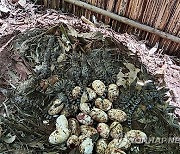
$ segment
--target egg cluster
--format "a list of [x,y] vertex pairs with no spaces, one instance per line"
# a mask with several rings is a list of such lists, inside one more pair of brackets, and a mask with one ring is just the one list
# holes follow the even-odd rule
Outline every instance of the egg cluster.
[[[147,138],[145,133],[139,130],[131,130],[127,132],[124,132],[122,122],[125,122],[128,118],[126,113],[122,110],[113,108],[113,101],[115,101],[119,95],[119,87],[115,84],[110,84],[107,88],[103,82],[99,80],[94,80],[90,87],[86,87],[80,99],[79,111],[75,117],[68,117],[67,113],[63,112],[63,100],[56,99],[53,103],[48,112],[51,115],[61,114],[56,120],[56,129],[49,137],[49,142],[52,144],[59,144],[66,143],[67,147],[70,149],[77,147],[79,147],[79,151],[83,154],[91,154],[94,150],[96,153],[107,154],[112,153],[120,154],[124,154],[130,147],[133,142],[137,144],[145,142]],[[81,92],[81,87],[77,86],[72,90],[72,96],[77,99]],[[98,139],[95,141],[93,141],[92,137],[98,134]],[[107,96],[104,94],[107,93]]]

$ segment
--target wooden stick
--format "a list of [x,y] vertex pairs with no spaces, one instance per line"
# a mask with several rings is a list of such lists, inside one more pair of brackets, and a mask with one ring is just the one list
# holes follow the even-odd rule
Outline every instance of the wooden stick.
[[126,24],[140,29],[157,35],[163,38],[168,39],[175,42],[180,43],[180,38],[171,34],[167,33],[152,27],[145,25],[139,23],[133,20],[129,19],[125,17],[120,16],[116,14],[110,12],[97,7],[83,2],[78,0],[63,0],[69,3],[71,3],[78,6],[85,8],[92,11],[103,15],[111,18],[112,19],[119,21]]

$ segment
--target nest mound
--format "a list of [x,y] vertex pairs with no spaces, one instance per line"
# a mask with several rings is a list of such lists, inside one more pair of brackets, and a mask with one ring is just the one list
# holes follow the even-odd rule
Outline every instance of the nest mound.
[[[112,101],[114,109],[120,109],[127,114],[127,121],[122,123],[123,127],[126,132],[132,129],[137,129],[143,131],[149,137],[157,137],[162,138],[175,137],[179,134],[180,128],[173,114],[175,108],[168,105],[166,94],[167,89],[163,88],[157,88],[153,81],[153,77],[148,74],[146,69],[139,61],[137,56],[121,44],[117,43],[113,37],[104,36],[101,32],[81,32],[67,24],[61,24],[47,29],[37,29],[29,30],[17,36],[13,43],[13,50],[21,55],[29,63],[32,68],[32,74],[29,79],[19,85],[17,89],[9,100],[8,106],[12,113],[7,117],[1,117],[3,131],[1,149],[2,152],[7,150],[8,143],[8,150],[15,152],[20,149],[26,153],[57,152],[67,153],[71,150],[66,148],[66,144],[57,145],[53,145],[48,142],[49,135],[55,130],[55,120],[57,116],[63,114],[68,118],[75,117],[80,111],[80,106],[83,94],[87,92],[87,87],[90,88],[94,80],[101,80],[108,89],[108,85],[112,84],[116,84],[120,92],[114,101]],[[178,147],[174,144],[168,145],[160,143],[150,144],[135,144],[130,147],[132,148],[125,151],[130,154],[133,147],[137,153],[160,152],[178,152]],[[54,115],[49,114],[49,110],[56,99],[63,101],[63,108],[60,112]],[[80,94],[75,99],[72,94],[72,90],[77,86],[81,88]],[[102,99],[109,96],[106,89],[101,97]],[[91,109],[94,105],[94,99],[89,100]],[[72,152],[77,152],[74,148]],[[96,142],[97,138],[92,140]],[[16,142],[12,142],[16,139]],[[9,140],[7,139],[9,135]]]

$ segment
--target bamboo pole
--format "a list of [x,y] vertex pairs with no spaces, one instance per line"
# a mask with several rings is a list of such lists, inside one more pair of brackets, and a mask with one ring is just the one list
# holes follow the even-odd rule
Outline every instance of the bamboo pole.
[[157,35],[163,38],[168,39],[175,42],[180,43],[180,38],[171,34],[167,33],[152,27],[145,25],[139,23],[133,20],[129,19],[125,17],[120,16],[116,14],[110,12],[97,7],[86,3],[78,0],[63,0],[66,2],[71,3],[75,5],[79,6],[83,8],[85,8],[89,10],[103,15],[111,18],[112,19],[116,20],[120,22],[124,23],[133,27],[139,28],[140,29]]

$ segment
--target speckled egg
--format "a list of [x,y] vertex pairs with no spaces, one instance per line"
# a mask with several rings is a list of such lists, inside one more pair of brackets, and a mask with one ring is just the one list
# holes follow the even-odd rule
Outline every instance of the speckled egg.
[[119,95],[119,89],[117,85],[115,84],[110,84],[108,87],[108,99],[113,102],[115,100],[116,100]]
[[50,134],[49,139],[49,143],[54,144],[60,144],[66,141],[68,138],[70,134],[70,131],[67,129],[58,129],[56,130]]
[[105,153],[106,154],[127,154],[125,152],[120,149],[116,148],[106,148]]
[[103,123],[108,121],[108,115],[102,110],[97,108],[93,108],[90,113],[90,115],[92,118],[93,119],[98,122],[102,122]]
[[115,148],[119,149],[126,150],[129,148],[130,148],[131,144],[129,140],[126,138],[123,138],[119,139],[114,139],[108,144],[108,148]]
[[59,113],[60,113],[64,106],[64,103],[59,99],[55,99],[53,102],[52,106],[49,108],[48,113],[50,115],[55,115]]
[[93,123],[93,119],[91,118],[92,117],[84,113],[79,113],[76,117],[78,121],[82,124],[87,125],[92,125]]
[[141,144],[145,142],[147,139],[147,135],[143,132],[139,130],[132,130],[128,131],[125,135],[125,136],[128,140],[129,139],[131,143]]
[[113,122],[110,126],[110,136],[113,138],[122,138],[123,134],[123,129],[122,125],[118,122]]
[[81,93],[81,87],[77,86],[72,90],[72,95],[74,99],[78,98],[78,97]]
[[72,149],[78,146],[80,143],[78,136],[74,135],[73,135],[69,137],[67,141],[67,148],[68,146],[71,150]]
[[80,128],[81,133],[82,135],[86,135],[88,137],[92,137],[90,136],[94,135],[98,133],[96,129],[90,126],[85,125],[81,125]]
[[113,120],[114,121],[123,122],[127,120],[127,114],[123,111],[119,109],[111,109],[108,111],[108,115],[109,119]]
[[86,91],[84,91],[81,97],[81,103],[85,103],[92,100],[96,98],[96,94],[95,91],[90,88],[86,88]]
[[95,106],[100,109],[104,111],[106,111],[110,110],[112,106],[112,102],[107,99],[97,98],[95,101]]
[[109,126],[105,123],[99,123],[97,126],[97,130],[101,137],[104,138],[108,138],[109,136],[110,130]]
[[69,128],[71,132],[71,135],[74,135],[79,136],[80,132],[80,128],[79,123],[75,118],[71,118],[69,119],[68,120]]
[[96,142],[96,153],[99,154],[104,154],[107,147],[108,146],[107,141],[106,139],[102,138],[100,139]]
[[106,88],[105,84],[101,81],[99,80],[95,80],[94,82],[93,80],[92,87],[98,95],[102,96],[104,93]]
[[80,151],[80,153],[85,154],[92,154],[94,145],[93,144],[92,139],[88,137],[84,139],[80,145],[79,149]]
[[80,108],[81,112],[88,114],[89,114],[91,110],[88,103],[80,103],[79,110]]

